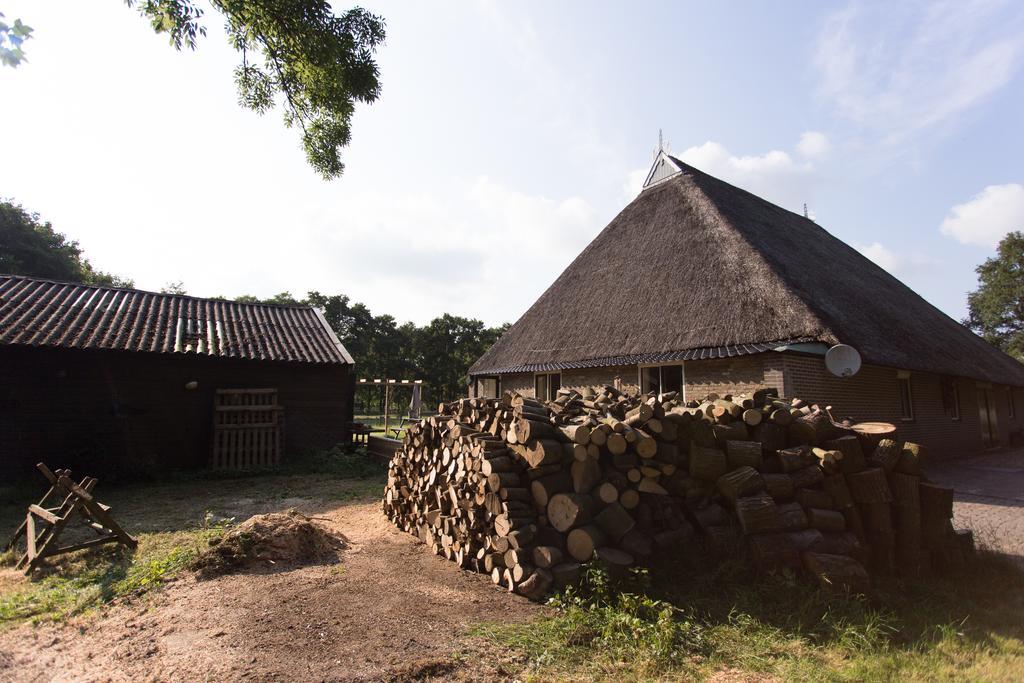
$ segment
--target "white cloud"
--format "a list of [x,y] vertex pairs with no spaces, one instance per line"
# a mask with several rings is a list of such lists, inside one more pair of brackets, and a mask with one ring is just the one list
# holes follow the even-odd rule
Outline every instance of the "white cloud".
[[897,142],[915,133],[952,120],[1007,84],[1016,70],[1024,42],[1022,4],[987,0],[947,0],[928,4],[910,3],[882,3],[871,5],[854,2],[829,16],[818,36],[815,63],[822,77],[821,91],[843,116],[881,133],[888,142]]
[[1013,230],[1024,230],[1024,185],[1013,183],[988,186],[966,203],[955,205],[950,209],[950,213],[941,224],[941,233],[954,238],[962,243],[994,248],[1003,236]]
[[920,252],[905,254],[898,254],[877,241],[867,245],[854,244],[855,248],[868,258],[887,271],[894,275],[909,275],[917,273],[928,267],[940,264],[939,260]]
[[629,202],[637,196],[642,189],[650,169],[641,168],[630,171],[623,186],[624,195]]
[[[797,160],[789,153],[779,150],[772,150],[760,155],[737,156],[732,153],[722,144],[714,141],[708,141],[701,145],[691,147],[673,156],[702,171],[752,192],[789,210],[801,212],[804,204],[810,201],[815,178],[814,161],[826,155],[831,146],[825,134],[814,131],[807,131],[801,135],[796,147],[803,160]],[[632,170],[624,182],[624,192],[628,200],[632,200],[640,191],[650,168]]]
[[829,140],[823,133],[815,131],[807,131],[801,135],[799,142],[797,144],[797,151],[804,157],[808,159],[818,159],[824,157],[830,150],[831,146]]
[[785,151],[772,150],[760,155],[736,156],[721,144],[713,141],[708,141],[702,145],[688,148],[678,156],[681,160],[707,173],[748,190],[785,208],[795,211],[801,210],[802,204],[808,200],[813,179],[814,165],[809,161],[797,161]]

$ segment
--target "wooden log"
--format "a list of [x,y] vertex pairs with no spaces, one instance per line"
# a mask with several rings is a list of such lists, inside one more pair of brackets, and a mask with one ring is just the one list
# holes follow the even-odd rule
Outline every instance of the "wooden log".
[[573,484],[573,490],[578,494],[588,493],[596,486],[600,483],[603,474],[602,469],[598,461],[589,458],[581,462],[577,461],[573,462],[570,471]]
[[846,475],[846,480],[849,487],[852,499],[858,504],[871,503],[891,503],[893,499],[884,470],[879,467],[872,467],[854,474]]
[[867,503],[859,506],[865,529],[869,537],[873,534],[880,533],[890,534],[893,530],[893,523],[891,511],[891,507],[889,503]]
[[781,528],[787,531],[795,531],[807,528],[808,524],[808,519],[803,507],[799,503],[793,502],[776,505],[781,521]]
[[581,574],[582,568],[581,564],[574,562],[564,562],[551,568],[551,572],[553,576],[556,587],[563,587],[574,584],[578,581]]
[[751,439],[761,442],[763,450],[767,452],[778,451],[785,448],[786,444],[787,433],[785,428],[772,422],[763,422],[751,431]]
[[872,466],[883,469],[887,473],[892,472],[895,468],[901,456],[902,450],[896,441],[889,439],[882,439],[871,455],[870,462]]
[[799,550],[787,533],[776,532],[749,535],[745,537],[749,552],[755,566],[760,571],[765,572],[778,570],[784,568],[799,569],[801,565]]
[[594,492],[595,497],[604,504],[617,503],[619,496],[619,489],[612,482],[604,482],[597,487],[596,492]]
[[541,420],[529,419],[525,416],[515,421],[516,430],[520,440],[525,443],[535,439],[551,439],[556,440],[564,437],[559,429],[546,420]]
[[715,482],[728,471],[726,454],[721,450],[694,445],[691,445],[689,457],[689,470],[691,476],[710,482]]
[[531,523],[521,528],[516,529],[508,533],[506,536],[512,549],[521,549],[530,545],[533,541],[536,535],[537,529],[536,525]]
[[859,439],[853,435],[848,435],[826,442],[825,446],[830,449],[841,452],[844,455],[840,461],[841,471],[845,474],[855,473],[863,470],[866,466],[865,456]]
[[497,458],[483,460],[480,464],[480,472],[485,475],[488,476],[494,473],[510,472],[514,470],[516,466],[512,458],[506,456],[496,457]]
[[618,542],[621,549],[638,558],[645,558],[651,556],[654,550],[652,540],[650,536],[636,528],[634,528],[625,534]]
[[559,548],[554,546],[535,546],[532,551],[532,556],[533,562],[537,567],[544,568],[551,568],[563,562],[565,558],[563,551]]
[[598,560],[602,561],[608,568],[612,576],[620,576],[624,575],[627,569],[633,566],[635,562],[634,557],[627,552],[613,547],[603,546],[595,549],[595,554]]
[[560,463],[563,459],[564,451],[560,442],[552,439],[535,439],[526,442],[525,449],[521,452],[531,468],[536,468],[545,465]]
[[561,469],[551,474],[537,479],[530,483],[530,489],[533,499],[537,505],[546,508],[550,500],[555,494],[571,490],[572,488],[571,474],[568,469]]
[[767,493],[777,500],[786,500],[792,498],[794,493],[793,479],[787,474],[781,473],[769,474],[761,474]]
[[822,484],[823,489],[831,497],[834,508],[841,509],[852,506],[854,502],[845,477],[841,474],[835,474],[824,477]]
[[539,568],[534,571],[516,587],[516,592],[521,595],[533,601],[538,601],[545,597],[555,582],[553,575],[547,569]]
[[759,493],[765,489],[765,483],[759,472],[750,466],[742,466],[720,476],[716,483],[718,491],[728,500],[733,503],[740,497],[753,495]]
[[620,455],[626,452],[628,447],[628,443],[621,433],[612,432],[608,437],[606,444],[606,447],[609,452],[614,455]]
[[919,476],[922,474],[925,460],[927,456],[927,452],[924,446],[910,442],[905,442],[901,451],[900,457],[896,465],[895,470],[903,474]]
[[814,458],[810,456],[809,450],[803,447],[796,447],[779,450],[777,455],[783,472],[791,473],[804,468],[815,464]]
[[497,491],[502,488],[507,487],[512,488],[521,486],[521,482],[519,474],[515,472],[494,472],[487,476],[487,483],[492,491]]
[[589,444],[591,440],[591,430],[589,426],[585,424],[576,424],[563,426],[559,428],[563,435],[571,441],[579,445],[585,446]]
[[798,489],[817,486],[823,483],[824,475],[820,467],[816,465],[812,465],[790,473],[793,483],[794,488]]
[[658,452],[658,444],[656,440],[645,432],[641,430],[636,430],[633,432],[637,435],[637,439],[633,446],[633,450],[639,457],[647,459],[654,457]]
[[932,483],[920,482],[919,487],[919,495],[922,518],[926,520],[947,520],[953,518],[953,508],[954,492],[952,488],[942,486]]
[[762,444],[758,441],[728,441],[726,444],[727,462],[730,469],[734,469],[747,466],[757,469],[763,466],[763,459]]
[[750,427],[755,427],[761,424],[764,418],[764,413],[761,409],[751,408],[747,408],[742,413],[741,419]]
[[587,524],[593,517],[597,509],[597,505],[592,497],[588,495],[572,493],[558,493],[551,498],[547,506],[547,517],[550,524],[559,531],[564,533],[575,527]]
[[637,490],[643,493],[658,495],[668,495],[668,491],[659,483],[657,478],[644,476],[637,484]]
[[580,562],[586,562],[592,559],[597,548],[607,545],[607,538],[600,528],[595,525],[588,525],[572,529],[567,536],[567,548],[571,557]]
[[837,592],[866,593],[870,591],[870,581],[869,576],[863,565],[849,557],[842,555],[833,555],[804,551],[802,558],[804,566],[818,581],[822,588]]
[[619,503],[628,510],[636,508],[639,504],[640,501],[639,494],[635,489],[624,489],[619,496]]
[[806,513],[807,521],[810,526],[821,531],[842,531],[846,529],[846,520],[842,513],[832,510],[826,510],[814,508],[807,508]]
[[795,491],[795,500],[806,508],[834,509],[835,505],[831,495],[824,491],[818,489],[808,488],[805,488]]
[[878,422],[863,422],[852,425],[851,429],[861,442],[862,450],[865,454],[873,453],[880,441],[885,438],[896,440],[896,427],[890,423]]
[[894,500],[894,505],[898,507],[908,508],[919,511],[921,506],[919,493],[920,477],[913,475],[901,473],[897,471],[889,475],[888,480],[889,484]]
[[781,521],[776,504],[772,498],[766,494],[762,493],[757,495],[738,498],[735,502],[735,512],[744,534],[761,533],[781,530]]
[[594,521],[608,537],[613,542],[618,543],[620,539],[636,526],[636,522],[626,509],[617,502],[613,502],[600,511],[596,516]]

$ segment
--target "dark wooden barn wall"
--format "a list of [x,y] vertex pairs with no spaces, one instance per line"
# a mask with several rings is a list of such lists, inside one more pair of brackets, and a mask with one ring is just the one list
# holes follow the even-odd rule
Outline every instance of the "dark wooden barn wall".
[[[280,402],[285,408],[285,459],[310,449],[327,448],[348,438],[347,425],[352,419],[354,376],[351,366],[278,363],[134,353],[0,347],[0,479],[31,476],[35,461],[46,461],[51,467],[72,466],[76,473],[137,476],[166,469],[206,467],[210,452],[214,391],[219,388],[278,388]],[[194,390],[185,389],[186,382],[195,380],[200,385]]]

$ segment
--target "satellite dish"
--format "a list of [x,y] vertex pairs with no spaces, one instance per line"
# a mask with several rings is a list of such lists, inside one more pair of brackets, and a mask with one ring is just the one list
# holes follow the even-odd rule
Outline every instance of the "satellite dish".
[[829,349],[825,355],[825,362],[826,366],[831,373],[840,377],[849,377],[856,374],[859,370],[861,366],[861,358],[859,352],[851,346],[843,344],[837,344]]

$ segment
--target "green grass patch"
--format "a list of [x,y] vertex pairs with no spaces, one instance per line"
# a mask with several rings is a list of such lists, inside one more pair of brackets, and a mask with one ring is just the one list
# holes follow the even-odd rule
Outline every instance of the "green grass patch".
[[726,672],[744,677],[775,677],[787,680],[838,681],[929,680],[1018,680],[1024,668],[1024,572],[1004,558],[983,552],[963,575],[881,583],[872,597],[829,595],[794,575],[754,576],[738,560],[718,564],[703,555],[677,559],[613,582],[600,567],[588,568],[579,587],[568,589],[551,600],[557,614],[529,624],[480,626],[476,633],[521,654],[526,680],[619,680],[704,679]]
[[[214,525],[207,522],[194,529],[168,532],[143,533],[137,536],[140,545],[134,551],[120,546],[108,546],[100,550],[82,551],[47,559],[47,565],[22,581],[10,580],[0,594],[0,627],[26,622],[56,621],[85,612],[121,597],[141,595],[159,586],[187,567],[212,540],[223,535],[229,524],[225,522]],[[1,558],[7,567],[15,563],[14,553],[7,553]]]

